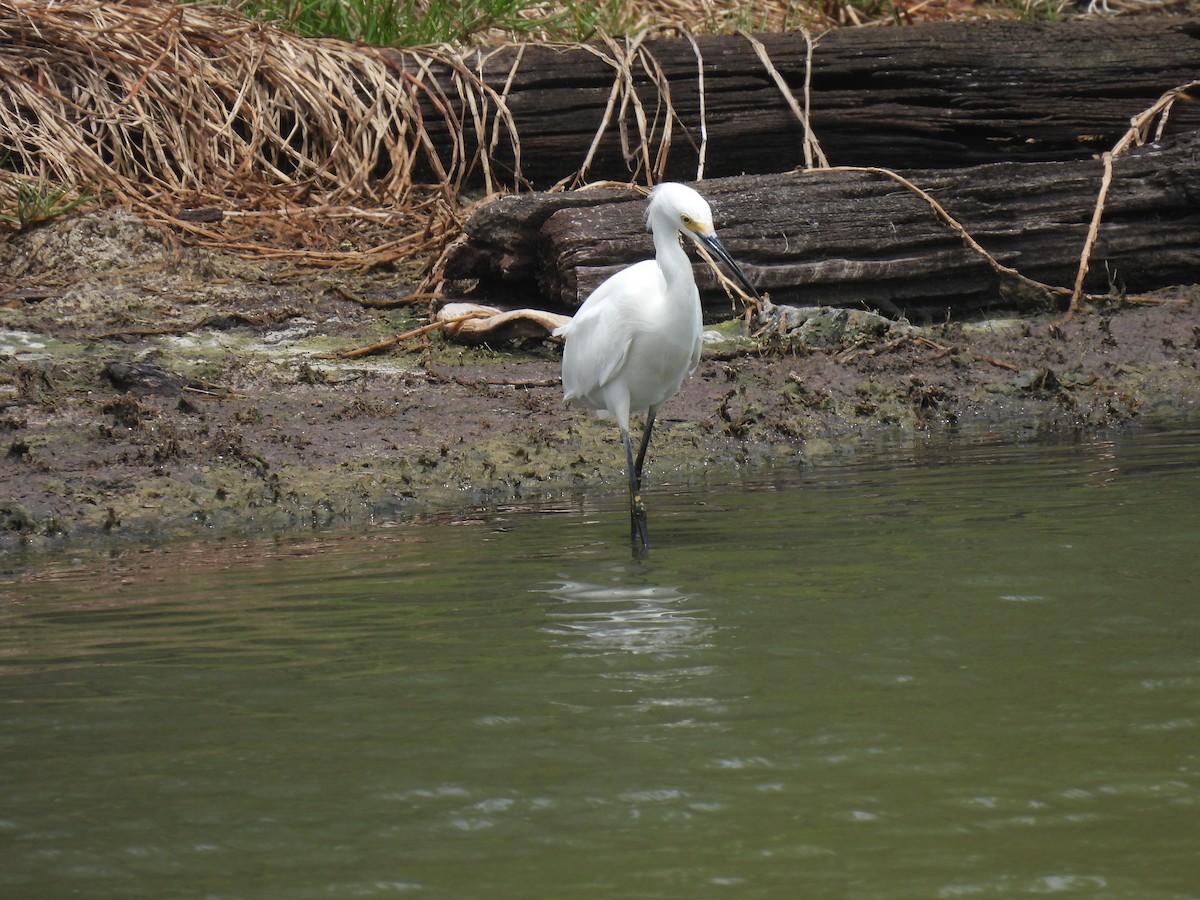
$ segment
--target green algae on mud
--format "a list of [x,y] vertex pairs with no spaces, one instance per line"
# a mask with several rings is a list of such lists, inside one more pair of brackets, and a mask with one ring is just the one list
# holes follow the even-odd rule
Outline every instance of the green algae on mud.
[[[112,211],[63,220],[0,244],[0,266],[14,274],[0,305],[0,544],[14,550],[86,541],[308,528],[487,502],[538,499],[619,483],[623,458],[614,426],[561,404],[556,346],[463,348],[432,336],[427,352],[403,343],[383,354],[348,360],[326,358],[331,351],[372,344],[419,321],[410,309],[377,309],[411,290],[395,273],[333,273],[288,269],[173,243],[131,216]],[[699,369],[662,411],[648,466],[650,484],[706,478],[737,467],[789,460],[817,462],[878,438],[915,442],[930,432],[947,431],[995,441],[1121,427],[1140,420],[1185,421],[1194,416],[1200,394],[1195,288],[1163,292],[1164,304],[1112,306],[1061,322],[1054,316],[958,323],[919,329],[868,319],[848,330],[846,312],[806,313],[807,335],[746,340],[737,321],[709,326],[715,333]]]

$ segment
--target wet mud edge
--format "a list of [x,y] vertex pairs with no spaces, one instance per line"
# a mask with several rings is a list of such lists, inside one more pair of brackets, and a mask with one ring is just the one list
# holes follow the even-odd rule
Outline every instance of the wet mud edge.
[[[10,277],[0,288],[0,550],[28,552],[69,545],[318,528],[467,508],[491,502],[539,501],[621,485],[623,459],[615,426],[561,405],[558,348],[546,341],[467,348],[435,337],[355,360],[333,360],[328,353],[376,342],[424,321],[425,308],[396,305],[411,288],[399,272],[351,274],[252,260],[184,245],[128,214],[107,210],[52,223],[0,243],[0,269]],[[1189,286],[1161,291],[1157,303],[1114,303],[1064,322],[1056,312],[1014,320],[1003,315],[912,330],[832,327],[758,347],[738,338],[736,323],[710,345],[696,373],[662,410],[648,465],[649,484],[701,479],[752,465],[822,463],[879,440],[917,443],[940,433],[975,442],[1073,437],[1129,427],[1191,425],[1200,409],[1200,289]]]

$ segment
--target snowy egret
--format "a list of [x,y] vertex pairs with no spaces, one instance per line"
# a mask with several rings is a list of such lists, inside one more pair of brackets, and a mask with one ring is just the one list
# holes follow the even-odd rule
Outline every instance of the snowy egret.
[[[624,445],[629,479],[632,548],[635,556],[643,556],[649,548],[645,507],[641,497],[642,471],[656,414],[661,404],[677,392],[685,378],[695,370],[701,354],[702,322],[700,302],[690,259],[679,243],[682,234],[708,249],[754,298],[759,294],[716,237],[710,206],[695,190],[677,183],[662,183],[651,190],[646,215],[647,226],[653,236],[656,258],[634,264],[609,277],[586,299],[572,319],[552,332],[565,339],[562,374],[565,401],[594,410],[602,417],[616,418]],[[645,411],[642,440],[635,460],[629,434],[630,414]]]

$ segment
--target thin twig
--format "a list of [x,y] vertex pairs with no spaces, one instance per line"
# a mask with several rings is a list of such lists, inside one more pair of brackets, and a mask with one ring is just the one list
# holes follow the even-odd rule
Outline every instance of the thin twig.
[[681,32],[692,47],[697,61],[697,85],[700,140],[698,154],[696,181],[703,181],[707,155],[708,141],[708,136],[706,110],[706,98],[704,74],[704,61],[698,44],[693,35],[687,29]]
[[355,359],[382,352],[413,338],[422,336],[434,331],[441,329],[473,319],[490,317],[492,313],[476,312],[430,323],[397,335],[375,344],[350,350],[322,354],[316,357],[323,359]]
[[361,297],[351,291],[345,285],[336,283],[327,285],[326,290],[349,302],[371,309],[390,309],[427,303],[432,300],[441,299],[442,294],[434,292],[413,292],[398,298],[383,300]]
[[957,220],[953,218],[935,198],[905,177],[887,168],[838,166],[826,170],[835,173],[849,173],[854,172],[884,176],[898,183],[925,201],[931,208],[937,217],[952,229],[968,248],[980,256],[994,271],[1003,276],[1017,280],[1024,286],[1055,295],[1069,296],[1070,290],[1042,283],[1028,277],[1016,270],[1001,263],[983,248]]
[[1103,171],[1097,198],[1081,254],[1074,285],[1066,315],[1071,317],[1078,311],[1083,293],[1083,283],[1088,273],[1092,256],[1112,179],[1114,159],[1135,146],[1145,142],[1149,126],[1155,118],[1161,116],[1155,138],[1161,138],[1166,121],[1175,102],[1200,85],[1200,81],[1193,81],[1174,88],[1162,94],[1154,104],[1131,118],[1131,125],[1110,151],[1101,156]]
[[805,154],[805,169],[812,169],[815,165],[820,168],[828,168],[828,162],[811,129],[808,112],[809,80],[811,70],[813,43],[807,32],[804,33],[807,45],[807,58],[805,88],[805,106],[802,108],[781,74],[771,60],[764,45],[756,37],[744,32],[739,32],[748,42],[776,85],[787,104],[801,125],[804,131],[803,149]]

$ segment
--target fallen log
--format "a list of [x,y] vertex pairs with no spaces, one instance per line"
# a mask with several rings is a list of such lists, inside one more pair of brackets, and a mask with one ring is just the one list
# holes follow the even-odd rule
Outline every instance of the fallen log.
[[[888,314],[925,319],[1000,307],[1023,311],[1061,301],[1002,271],[963,241],[920,195],[876,171],[816,170],[796,173],[707,180],[697,186],[712,204],[721,239],[758,287],[778,303],[864,307]],[[449,279],[478,279],[480,295],[520,297],[525,306],[536,293],[553,308],[574,309],[606,276],[654,251],[644,225],[645,203],[637,190],[621,188],[504,197],[480,205],[468,219],[465,236],[450,250],[443,273]],[[935,199],[994,260],[1037,282],[1071,288],[1097,199],[1102,163],[1091,161],[1003,163],[957,169],[908,171],[904,176]],[[1105,294],[1114,288],[1137,292],[1200,280],[1200,165],[1200,131],[1118,156],[1084,289]],[[708,318],[728,317],[732,306],[708,266],[698,265],[696,274]]]
[[[460,173],[474,165],[474,181],[492,188],[521,184],[545,188],[559,182],[676,180],[785,171],[806,164],[805,131],[799,118],[809,78],[811,127],[831,164],[903,168],[972,165],[1009,160],[1064,160],[1085,158],[1111,147],[1134,116],[1171,88],[1200,79],[1200,22],[1186,18],[1140,18],[1036,24],[1015,22],[939,23],[900,28],[842,29],[823,34],[812,50],[801,33],[614,41],[591,45],[512,45],[440,62],[405,51],[383,51],[385,58],[413,84],[431,144],[446,171]],[[1200,104],[1181,104],[1172,114],[1169,133],[1200,129]]]

